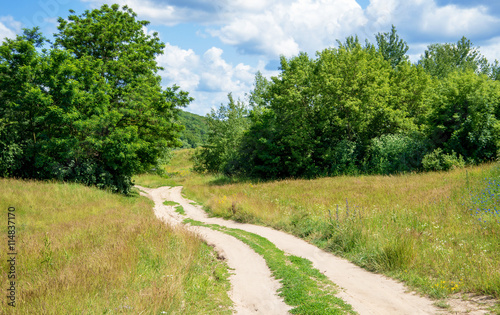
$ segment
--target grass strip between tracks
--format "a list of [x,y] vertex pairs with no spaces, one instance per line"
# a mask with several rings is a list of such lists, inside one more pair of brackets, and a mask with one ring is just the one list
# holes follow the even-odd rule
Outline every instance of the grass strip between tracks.
[[201,222],[190,219],[186,219],[183,223],[188,223],[194,226],[204,226],[230,235],[240,240],[249,246],[264,258],[274,277],[283,285],[278,291],[280,296],[284,298],[285,303],[293,307],[290,313],[295,314],[355,314],[351,306],[336,296],[337,288],[327,277],[314,268],[309,260],[299,257],[291,255],[287,255],[267,239],[258,235],[238,229],[229,228],[214,224],[205,224]]

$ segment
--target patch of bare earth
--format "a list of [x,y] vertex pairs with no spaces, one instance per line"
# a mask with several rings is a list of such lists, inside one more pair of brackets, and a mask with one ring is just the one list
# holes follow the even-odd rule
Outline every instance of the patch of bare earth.
[[[190,230],[198,234],[208,244],[214,247],[217,252],[219,257],[224,259],[232,272],[230,277],[231,289],[229,293],[230,297],[234,303],[234,310],[236,314],[287,314],[291,308],[284,303],[283,299],[278,296],[276,291],[280,288],[280,283],[272,277],[271,273],[263,258],[242,242],[231,236],[205,227],[193,226],[185,226]],[[175,227],[182,224],[184,217],[176,213],[173,206],[167,206],[162,203],[166,200],[170,200],[170,192],[168,187],[164,187],[152,189],[136,186],[145,193],[142,194],[152,199],[155,204],[154,210],[156,216],[167,224]]]
[[447,307],[442,313],[449,314],[453,314],[462,315],[460,314],[477,315],[490,314],[489,310],[496,305],[498,305],[499,301],[491,297],[486,296],[482,296],[471,294],[456,294],[443,301]]
[[[265,237],[285,253],[309,259],[314,266],[341,288],[337,296],[353,306],[354,310],[360,314],[379,315],[452,314],[487,314],[487,311],[496,301],[474,296],[455,296],[447,300],[437,302],[411,292],[401,283],[382,275],[369,272],[343,259],[322,250],[292,235],[266,227],[249,224],[244,224],[220,218],[209,217],[199,206],[195,206],[193,202],[184,198],[181,194],[182,187],[162,187],[155,189],[139,188],[149,195],[155,203],[155,214],[169,224],[179,224],[186,217],[209,224],[214,224],[244,230]],[[232,290],[230,294],[235,304],[237,314],[257,313],[262,314],[285,314],[291,309],[275,294],[280,284],[272,278],[263,258],[241,242],[223,233],[200,227],[190,227],[215,248],[227,261],[228,266],[234,269],[234,274],[231,278]],[[173,207],[163,206],[165,200],[177,202],[183,207],[186,213],[185,217],[176,213]]]

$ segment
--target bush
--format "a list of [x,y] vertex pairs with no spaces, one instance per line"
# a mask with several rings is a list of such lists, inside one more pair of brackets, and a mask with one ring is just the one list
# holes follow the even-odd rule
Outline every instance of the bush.
[[388,134],[372,139],[367,151],[367,163],[368,171],[379,174],[389,174],[413,171],[421,168],[423,158],[428,146],[425,140],[418,135],[391,134]]
[[344,139],[337,143],[332,149],[328,150],[324,157],[326,162],[330,164],[328,175],[344,175],[357,173],[357,168],[356,163],[358,159],[357,154],[358,145],[355,142]]
[[449,170],[453,168],[460,168],[465,166],[465,162],[462,156],[458,155],[454,152],[450,154],[445,154],[440,147],[430,153],[425,155],[422,161],[423,168],[427,171],[445,171]]

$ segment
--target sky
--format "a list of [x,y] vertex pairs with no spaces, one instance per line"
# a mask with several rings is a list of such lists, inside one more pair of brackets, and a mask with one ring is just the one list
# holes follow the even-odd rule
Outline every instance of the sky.
[[337,40],[344,41],[347,36],[356,35],[363,41],[367,39],[374,44],[376,34],[390,31],[392,25],[396,26],[399,36],[407,42],[410,48],[408,54],[413,62],[417,62],[430,43],[456,43],[463,35],[471,40],[490,61],[500,60],[500,1],[485,0],[257,0],[25,0],[21,1],[3,1],[0,5],[0,39],[13,38],[25,28],[40,27],[43,34],[49,38],[57,31],[58,17],[68,18],[70,8],[78,14],[108,4],[129,5],[138,15],[138,19],[152,22],[143,30],[149,33],[158,32],[160,38],[165,44],[164,54],[158,56],[157,61],[165,69],[160,72],[163,86],[178,85],[195,99],[185,110],[203,116],[227,101],[228,92],[245,101],[253,86],[255,75],[258,70],[267,77],[279,75],[279,56],[290,58],[304,52],[313,58],[316,52],[337,45]]

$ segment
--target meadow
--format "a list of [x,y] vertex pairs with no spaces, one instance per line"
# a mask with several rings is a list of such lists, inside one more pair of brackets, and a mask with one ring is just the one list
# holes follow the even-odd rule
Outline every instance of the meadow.
[[[227,294],[229,287],[227,266],[217,258],[213,250],[192,233],[182,228],[170,228],[154,216],[152,201],[137,194],[128,197],[74,184],[0,179],[0,207],[5,213],[2,230],[5,240],[2,251],[7,253],[7,212],[9,207],[15,207],[16,245],[16,307],[8,306],[6,294],[2,298],[0,313],[5,314],[117,313],[196,314],[230,314],[232,303]],[[9,264],[6,259],[2,259],[0,278],[1,287],[7,288]]]
[[[346,176],[308,180],[286,180],[259,182],[191,172],[189,158],[193,150],[179,150],[170,165],[165,168],[170,177],[164,181],[184,186],[183,192],[187,197],[203,204],[211,215],[269,226],[289,232],[368,269],[403,281],[413,289],[437,299],[453,296],[465,298],[471,294],[489,295],[498,298],[500,293],[500,171],[497,164],[486,164],[443,172],[416,173],[393,176]],[[137,182],[146,178],[136,177]]]

